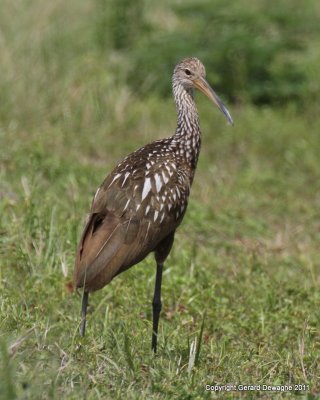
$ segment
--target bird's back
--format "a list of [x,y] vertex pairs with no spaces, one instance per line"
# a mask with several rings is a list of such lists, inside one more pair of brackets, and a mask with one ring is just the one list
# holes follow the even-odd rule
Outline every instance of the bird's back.
[[85,286],[86,290],[93,291],[105,286],[116,275],[142,260],[165,238],[178,227],[186,210],[190,187],[193,175],[188,164],[177,153],[174,140],[170,138],[151,143],[126,157],[105,180],[94,197],[89,218],[78,247],[74,277],[75,288]]

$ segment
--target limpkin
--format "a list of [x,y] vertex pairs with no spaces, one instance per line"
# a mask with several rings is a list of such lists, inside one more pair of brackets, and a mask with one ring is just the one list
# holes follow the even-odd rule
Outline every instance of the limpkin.
[[84,229],[77,252],[74,275],[74,288],[83,288],[80,335],[85,336],[86,316],[89,292],[95,291],[105,286],[117,275],[143,260],[149,253],[154,252],[157,267],[153,303],[153,317],[152,348],[155,353],[157,348],[158,325],[161,308],[161,288],[163,265],[172,247],[175,233],[185,214],[199,154],[201,139],[198,114],[194,99],[194,88],[199,89],[221,110],[229,123],[234,124],[227,109],[205,79],[205,68],[197,58],[186,58],[175,66],[172,80],[173,92],[177,113],[177,127],[174,135],[168,138],[152,142],[132,153],[118,164],[98,189],[93,200],[89,218]]

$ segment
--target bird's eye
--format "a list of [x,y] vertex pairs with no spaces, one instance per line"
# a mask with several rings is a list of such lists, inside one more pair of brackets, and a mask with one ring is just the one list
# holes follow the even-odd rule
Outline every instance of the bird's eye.
[[191,71],[189,69],[185,69],[184,71],[186,74],[186,75],[190,76],[191,75]]

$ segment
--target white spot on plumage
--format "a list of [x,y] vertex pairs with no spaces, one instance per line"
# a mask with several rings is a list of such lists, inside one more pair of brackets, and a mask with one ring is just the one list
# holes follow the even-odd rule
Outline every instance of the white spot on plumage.
[[154,216],[154,223],[158,217],[159,213],[158,211],[155,211]]
[[155,174],[154,178],[155,176],[156,189],[159,194],[160,189],[161,191],[162,183],[160,177],[160,175],[159,174]]
[[164,205],[162,202],[160,206],[160,211],[163,209]]
[[144,240],[144,242],[147,238],[151,223],[149,220],[147,229],[146,234]]
[[165,184],[168,183],[169,179],[165,174],[163,170],[162,173],[163,180]]
[[120,173],[116,174],[115,176],[109,185],[108,188],[120,177],[123,175]]
[[163,212],[160,220],[160,224],[161,224],[165,216],[165,215]]
[[172,204],[170,203],[168,203],[168,207],[169,211],[171,210],[172,206]]
[[96,192],[94,197],[94,201],[95,201],[100,190],[100,187],[99,187]]
[[130,174],[129,172],[126,172],[124,178],[123,182],[121,186],[122,187],[123,187],[126,181]]
[[130,202],[130,200],[129,198],[125,206],[123,211],[125,211],[127,208]]
[[150,209],[150,208],[149,204],[146,208],[145,213],[145,215],[147,215]]
[[173,196],[173,200],[176,201],[176,193],[174,191]]
[[151,180],[150,178],[146,178],[145,180],[143,189],[142,194],[142,202],[145,199],[151,189]]
[[136,211],[137,212],[141,206],[141,204],[140,202],[137,206]]

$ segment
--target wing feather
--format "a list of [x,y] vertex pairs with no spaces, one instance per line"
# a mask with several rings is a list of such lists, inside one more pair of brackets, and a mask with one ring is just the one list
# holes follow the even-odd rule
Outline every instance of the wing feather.
[[138,153],[134,153],[117,166],[114,170],[105,180],[97,192],[92,203],[90,218],[84,230],[77,253],[74,277],[74,286],[79,287],[85,286],[89,290],[97,290],[111,281],[114,276],[145,258],[147,254],[154,250],[158,243],[177,227],[181,221],[186,208],[189,191],[189,177],[180,175],[181,171],[171,162],[168,154],[163,157],[151,156],[149,151],[140,149]]

